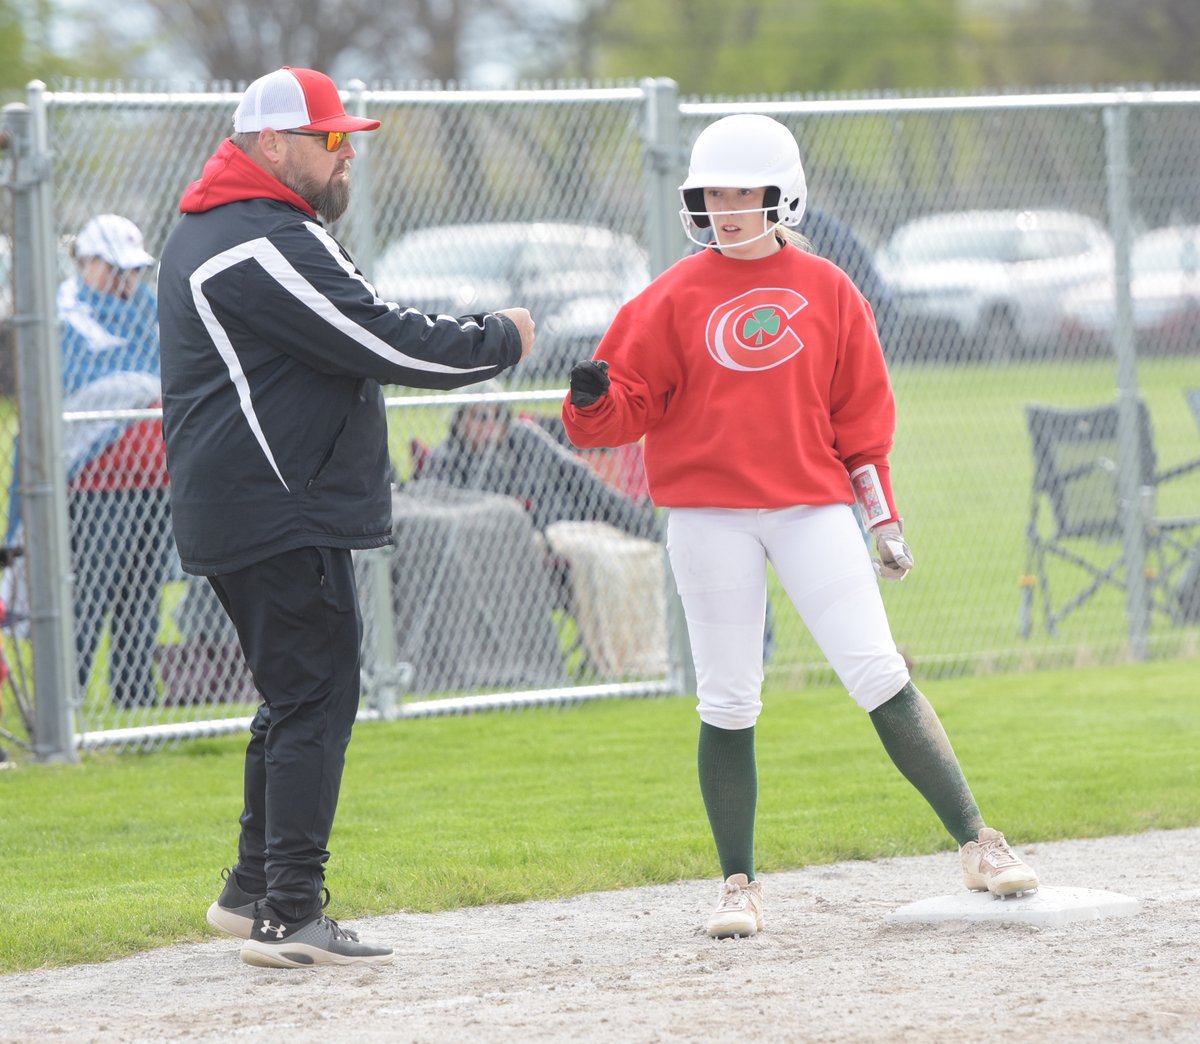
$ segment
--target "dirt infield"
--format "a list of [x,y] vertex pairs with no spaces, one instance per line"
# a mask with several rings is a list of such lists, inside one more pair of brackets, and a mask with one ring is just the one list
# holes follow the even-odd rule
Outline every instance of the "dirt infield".
[[[379,969],[272,971],[242,965],[233,940],[177,946],[117,962],[0,977],[0,1041],[128,1042],[183,1041],[393,1042],[688,1041],[714,1040],[870,1042],[993,1040],[1055,1041],[1200,1041],[1200,828],[1127,837],[1030,845],[1021,849],[1047,885],[1105,889],[1138,898],[1137,915],[1041,929],[1011,924],[895,925],[884,920],[889,912],[918,899],[951,893],[959,887],[956,855],[845,863],[763,876],[768,930],[752,940],[710,941],[699,928],[716,897],[717,882],[689,882],[554,901],[426,914],[396,914],[356,925],[364,934],[396,945],[396,963]],[[196,897],[200,919],[210,897]]]

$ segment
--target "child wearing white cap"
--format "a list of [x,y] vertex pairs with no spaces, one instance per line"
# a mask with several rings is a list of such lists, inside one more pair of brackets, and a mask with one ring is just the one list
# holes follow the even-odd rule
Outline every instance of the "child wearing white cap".
[[[79,689],[87,689],[104,623],[110,626],[108,697],[118,708],[153,705],[158,695],[153,665],[162,590],[171,569],[172,553],[167,476],[161,420],[121,418],[69,423],[65,431],[69,521],[74,587],[74,617]],[[71,246],[78,273],[61,284],[57,296],[65,412],[133,411],[161,404],[160,355],[155,291],[143,274],[155,263],[135,222],[110,212],[91,218],[80,231]],[[13,545],[21,543],[20,502],[14,500],[7,539]]]

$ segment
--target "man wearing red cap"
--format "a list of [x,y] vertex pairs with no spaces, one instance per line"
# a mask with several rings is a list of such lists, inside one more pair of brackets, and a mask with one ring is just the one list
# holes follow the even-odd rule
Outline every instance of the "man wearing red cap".
[[321,72],[284,67],[251,83],[234,113],[233,130],[182,197],[181,216],[161,255],[159,294],[164,424],[176,540],[185,571],[206,577],[234,625],[262,702],[251,724],[237,860],[207,918],[214,926],[244,939],[240,956],[248,963],[275,967],[388,962],[391,948],[365,943],[324,914],[324,867],[349,737],[358,707],[361,624],[350,551],[385,546],[392,537],[386,417],[380,384],[449,390],[493,378],[528,355],[534,338],[534,321],[523,307],[463,317],[431,316],[379,298],[323,223],[336,220],[348,205],[353,132],[375,130],[380,122],[346,114],[336,85]]

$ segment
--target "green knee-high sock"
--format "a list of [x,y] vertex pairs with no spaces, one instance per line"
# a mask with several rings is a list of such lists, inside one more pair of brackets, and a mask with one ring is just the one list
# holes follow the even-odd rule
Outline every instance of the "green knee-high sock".
[[753,727],[740,730],[726,730],[701,722],[698,748],[698,772],[701,792],[712,831],[724,879],[736,873],[745,873],[750,880],[754,880],[754,829],[757,793],[757,776]]
[[948,738],[932,706],[910,681],[897,695],[869,714],[871,720],[894,764],[928,802],[960,846],[976,838],[984,823]]

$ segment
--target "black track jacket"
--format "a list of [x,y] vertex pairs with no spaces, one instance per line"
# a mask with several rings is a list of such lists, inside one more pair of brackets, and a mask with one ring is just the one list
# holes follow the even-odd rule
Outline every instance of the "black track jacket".
[[520,359],[520,336],[513,322],[495,313],[465,317],[431,316],[380,299],[306,202],[225,140],[181,199],[182,216],[163,249],[158,281],[164,426],[175,536],[185,571],[202,575],[231,572],[268,557],[307,545],[359,549],[382,546],[392,539],[387,423],[380,383],[448,390],[492,378]]

